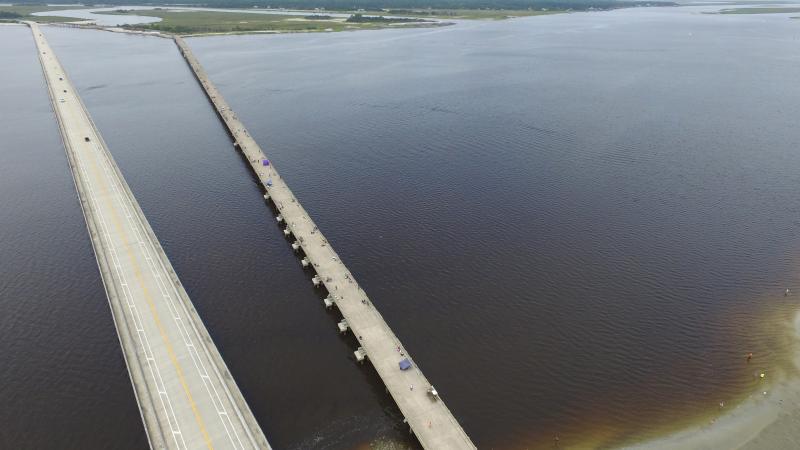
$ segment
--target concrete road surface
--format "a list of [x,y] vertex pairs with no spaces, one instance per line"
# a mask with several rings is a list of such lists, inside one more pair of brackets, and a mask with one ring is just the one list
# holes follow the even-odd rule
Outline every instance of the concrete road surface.
[[150,443],[153,448],[195,449],[200,448],[271,448],[247,405],[161,247],[74,88],[36,23],[28,23],[32,30],[88,228],[131,379]]

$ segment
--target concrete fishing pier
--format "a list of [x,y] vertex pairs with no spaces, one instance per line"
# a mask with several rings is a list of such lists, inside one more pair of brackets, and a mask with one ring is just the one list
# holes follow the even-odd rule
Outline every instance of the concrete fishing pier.
[[84,105],[37,24],[28,22],[34,37],[49,93],[88,230],[150,446],[155,449],[197,449],[201,448],[268,449],[271,448],[202,322]]
[[[329,293],[324,306],[337,306],[344,319],[338,326],[341,332],[352,331],[360,346],[355,353],[357,360],[367,359],[374,367],[414,433],[424,448],[432,450],[465,449],[476,448],[461,426],[439,396],[430,392],[432,386],[380,314],[277,171],[213,84],[184,40],[176,36],[175,41],[231,135],[235,146],[241,151],[263,186],[265,199],[272,202],[279,214],[277,220],[301,258],[301,265],[316,273],[313,283]],[[399,363],[407,358],[412,366],[405,370],[400,370]]]

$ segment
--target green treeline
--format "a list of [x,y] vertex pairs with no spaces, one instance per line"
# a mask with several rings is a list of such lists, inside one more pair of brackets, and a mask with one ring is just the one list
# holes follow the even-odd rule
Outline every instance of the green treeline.
[[363,15],[358,13],[351,16],[345,21],[351,23],[395,23],[418,22],[430,22],[422,19],[408,18],[388,18],[381,16],[375,16]]
[[[116,0],[107,4],[142,5],[164,5],[179,4],[185,6],[199,6],[229,8],[247,8],[256,7],[267,8],[312,9],[319,8],[350,11],[360,9],[369,10],[392,9],[424,9],[428,8],[447,9],[504,9],[515,10],[538,9],[571,9],[576,10],[597,9],[608,9],[647,5],[658,5],[669,6],[677,4],[671,1],[603,0],[182,0]],[[49,4],[60,4],[75,3],[75,0],[48,0]],[[17,4],[38,4],[42,1],[36,2],[23,0]]]

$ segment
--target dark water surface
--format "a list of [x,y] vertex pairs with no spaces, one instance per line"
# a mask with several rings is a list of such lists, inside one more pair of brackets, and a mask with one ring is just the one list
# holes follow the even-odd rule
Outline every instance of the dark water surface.
[[[480,448],[550,448],[557,433],[563,446],[613,446],[715,413],[721,400],[731,403],[754,389],[753,366],[778,373],[787,350],[785,322],[795,310],[782,288],[800,285],[796,255],[800,247],[800,128],[800,27],[785,16],[710,16],[684,8],[632,10],[465,24],[441,29],[303,35],[210,37],[188,40],[207,70],[444,398]],[[371,371],[352,362],[353,341],[336,335],[336,315],[326,312],[185,64],[169,40],[90,31],[45,28],[45,33],[67,69],[268,437],[277,448],[349,448],[378,439],[409,441],[398,412]],[[3,416],[11,426],[0,435],[0,448],[22,440],[33,447],[82,448],[110,442],[138,447],[146,444],[55,126],[27,29],[0,29],[1,56],[18,62],[1,71],[2,101],[0,315]],[[757,355],[749,367],[742,356],[750,350]]]

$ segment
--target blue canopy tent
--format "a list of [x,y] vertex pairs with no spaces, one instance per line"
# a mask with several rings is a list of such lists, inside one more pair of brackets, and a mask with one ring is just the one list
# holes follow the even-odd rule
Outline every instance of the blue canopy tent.
[[401,370],[408,370],[412,365],[410,361],[406,358],[399,362],[399,366]]
[[262,160],[263,167],[264,166],[269,166],[270,164],[269,160],[267,159],[266,159]]

